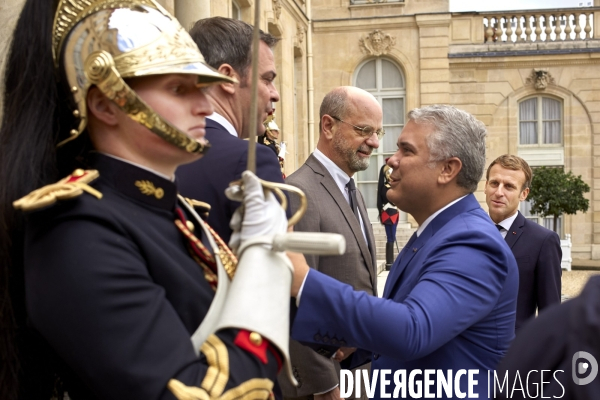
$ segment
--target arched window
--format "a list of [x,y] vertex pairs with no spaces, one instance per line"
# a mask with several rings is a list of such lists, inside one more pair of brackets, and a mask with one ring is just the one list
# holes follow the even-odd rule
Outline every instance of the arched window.
[[539,146],[548,145],[558,145],[562,144],[562,103],[555,99],[549,97],[537,96],[525,100],[519,103],[519,145],[535,145]]
[[[376,210],[377,183],[380,168],[384,165],[385,159],[391,156],[396,150],[396,142],[405,122],[405,101],[406,91],[404,75],[399,67],[389,59],[377,58],[365,62],[357,68],[355,75],[355,85],[373,94],[382,106],[383,112],[383,127],[386,133],[377,150],[372,153],[369,168],[365,171],[359,172],[356,177],[359,188],[365,199],[368,208]],[[376,215],[376,211],[372,211],[370,214]]]
[[[544,166],[559,166],[564,165],[563,124],[563,103],[559,100],[546,96],[537,95],[537,96],[527,98],[519,102],[518,155],[525,159],[533,169],[535,175],[535,167]],[[520,211],[527,218],[549,229],[553,230],[553,217],[542,218],[531,213],[531,203],[527,200],[520,203]],[[562,215],[558,220],[557,232],[561,235],[562,229]]]

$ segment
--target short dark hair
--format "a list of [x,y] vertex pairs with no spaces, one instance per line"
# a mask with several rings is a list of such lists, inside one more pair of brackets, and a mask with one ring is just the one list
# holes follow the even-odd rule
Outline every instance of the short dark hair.
[[343,119],[346,117],[347,111],[347,101],[348,95],[347,91],[345,87],[337,87],[327,93],[322,102],[320,107],[319,130],[320,134],[322,130],[322,117],[327,114],[328,115]]
[[493,166],[497,164],[503,168],[516,171],[523,171],[525,178],[521,191],[526,189],[530,187],[533,173],[531,168],[526,161],[522,158],[515,155],[505,154],[495,159],[488,167],[486,174],[486,180],[489,180],[490,171]]
[[[244,79],[252,60],[252,43],[253,29],[252,25],[239,20],[221,17],[213,17],[196,21],[190,31],[190,35],[198,46],[208,65],[217,69],[223,64],[229,64]],[[270,34],[260,30],[260,40],[269,46],[272,49],[279,40]]]

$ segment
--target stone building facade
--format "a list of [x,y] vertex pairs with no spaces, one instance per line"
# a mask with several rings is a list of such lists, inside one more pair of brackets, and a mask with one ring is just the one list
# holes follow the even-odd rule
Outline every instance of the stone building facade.
[[[573,258],[600,260],[600,39],[600,0],[594,0],[594,7],[571,9],[479,13],[473,12],[452,13],[446,0],[158,0],[188,28],[196,19],[217,15],[238,18],[253,23],[255,2],[261,2],[261,28],[282,39],[275,51],[278,74],[276,82],[282,98],[276,109],[277,122],[287,143],[286,174],[290,174],[302,164],[314,148],[318,137],[318,109],[322,98],[331,89],[340,85],[355,85],[371,91],[383,106],[386,135],[368,170],[358,175],[359,186],[373,209],[378,169],[395,150],[395,142],[410,109],[435,103],[449,103],[470,112],[488,126],[487,162],[504,153],[520,154],[534,166],[561,166],[582,178],[593,190],[586,195],[591,201],[588,213],[561,217],[560,235],[571,234]],[[22,0],[5,0],[0,5],[0,38],[6,37]],[[486,209],[482,180],[476,195]],[[376,212],[369,213],[375,222]],[[404,215],[406,224],[412,221]]]

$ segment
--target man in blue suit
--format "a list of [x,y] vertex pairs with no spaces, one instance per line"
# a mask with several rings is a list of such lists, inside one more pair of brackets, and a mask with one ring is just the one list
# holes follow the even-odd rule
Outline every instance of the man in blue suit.
[[[242,139],[247,138],[251,129],[255,129],[260,135],[264,130],[262,123],[273,110],[273,103],[279,101],[279,94],[274,85],[276,70],[272,48],[279,41],[271,35],[261,31],[260,36],[258,71],[258,94],[256,100],[258,104],[257,126],[250,127],[251,85],[252,68],[251,63],[251,54],[252,26],[242,21],[219,17],[198,20],[189,32],[209,65],[225,75],[236,79],[240,83],[230,83],[216,85],[206,92],[216,112],[206,118],[206,138],[212,146],[205,157],[193,163],[183,166],[177,170],[176,175],[180,192],[183,196],[207,203],[210,207],[207,222],[227,244],[232,231],[229,225],[232,215],[240,203],[229,200],[224,193],[230,182],[241,178],[241,173],[246,170],[248,150],[248,143]],[[283,183],[279,162],[270,149],[264,146],[256,146],[256,175],[263,180]]]
[[[318,351],[324,354],[333,340],[359,350],[351,355],[359,360],[365,351],[372,353],[372,381],[376,386],[374,398],[389,397],[396,388],[406,398],[421,398],[433,393],[438,398],[457,398],[470,397],[487,398],[487,378],[489,370],[493,370],[506,351],[514,335],[515,310],[518,287],[518,269],[512,253],[473,194],[484,171],[486,128],[470,114],[450,106],[431,106],[410,111],[408,122],[398,140],[398,150],[387,162],[393,168],[387,198],[399,208],[411,214],[420,226],[399,255],[391,269],[382,299],[353,291],[351,287],[309,268],[299,255],[290,255],[296,265],[292,292],[299,305],[291,335],[299,341],[316,343],[323,346]],[[351,354],[351,349],[343,348],[336,356]],[[450,381],[450,387],[444,386],[441,381]]]
[[532,177],[532,170],[524,159],[514,155],[505,154],[495,159],[487,169],[485,192],[490,217],[513,252],[519,269],[519,287],[515,330],[519,329],[527,319],[535,317],[536,313],[554,304],[559,304],[561,300],[561,263],[562,253],[559,236],[554,232],[524,217],[518,210],[519,204],[527,198]]

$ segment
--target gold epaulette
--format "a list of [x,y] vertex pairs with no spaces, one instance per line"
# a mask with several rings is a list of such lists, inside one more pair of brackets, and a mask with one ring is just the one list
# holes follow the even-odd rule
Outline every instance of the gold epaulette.
[[99,172],[96,170],[89,170],[77,169],[70,175],[56,183],[37,189],[20,199],[13,202],[13,208],[29,211],[48,206],[55,203],[58,200],[70,199],[81,195],[85,191],[99,199],[102,198],[102,194],[98,191],[87,184],[99,177]]

